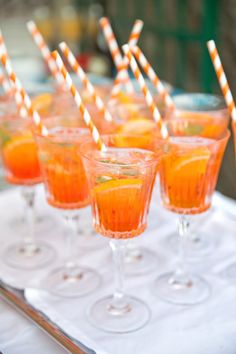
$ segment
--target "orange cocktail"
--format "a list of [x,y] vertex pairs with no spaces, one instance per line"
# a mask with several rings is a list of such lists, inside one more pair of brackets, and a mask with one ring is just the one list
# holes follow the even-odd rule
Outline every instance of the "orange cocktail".
[[46,119],[44,121],[49,133],[46,137],[36,133],[36,138],[43,180],[46,193],[47,202],[54,208],[59,210],[70,231],[68,237],[69,238],[67,255],[65,264],[49,273],[44,282],[44,286],[51,292],[64,297],[75,297],[84,295],[94,290],[100,284],[100,278],[94,270],[82,267],[77,264],[77,260],[73,257],[76,239],[77,239],[77,225],[79,214],[79,210],[89,205],[89,193],[87,180],[81,158],[80,151],[81,144],[86,140],[90,140],[90,135],[89,130],[82,128],[78,123],[77,118],[65,120],[63,116]]
[[76,209],[84,207],[89,204],[88,191],[88,186],[87,181],[79,152],[79,147],[83,140],[89,138],[89,131],[83,128],[74,128],[62,128],[55,131],[48,137],[41,137],[37,136],[37,140],[39,148],[39,155],[46,191],[48,203],[54,207],[62,209]]
[[172,211],[183,214],[191,214],[200,213],[210,208],[212,192],[214,191],[221,162],[227,141],[226,135],[224,140],[219,142],[210,139],[198,137],[171,137],[167,144],[168,151],[162,161],[160,169],[160,178],[162,198],[165,206]]
[[81,151],[89,183],[93,218],[93,224],[96,231],[102,235],[111,239],[110,243],[116,267],[116,289],[115,294],[99,300],[89,309],[89,318],[94,325],[108,332],[123,333],[135,330],[142,327],[149,320],[149,312],[145,304],[141,303],[138,299],[125,295],[123,291],[121,266],[123,265],[123,255],[125,248],[126,240],[140,235],[146,229],[147,217],[151,195],[156,173],[156,167],[158,159],[153,152],[146,150],[134,148],[130,148],[129,140],[127,140],[128,147],[116,147],[116,142],[123,137],[113,136],[102,136],[103,140],[108,147],[107,151],[98,151],[94,143],[86,143],[82,145]]
[[[108,106],[114,118],[116,123],[115,132],[119,134],[130,134],[140,135],[140,148],[142,148],[142,142],[141,137],[147,138],[151,138],[154,134],[159,134],[159,129],[157,123],[153,119],[153,117],[149,107],[147,105],[145,98],[142,94],[137,93],[130,95],[121,92],[115,99],[110,100]],[[158,95],[155,99],[160,109],[161,100]]]
[[190,220],[189,215],[202,213],[210,208],[212,196],[215,188],[220,167],[225,148],[230,135],[228,131],[224,132],[221,136],[215,139],[211,139],[197,136],[179,136],[178,121],[169,121],[167,126],[170,136],[166,141],[159,142],[166,153],[161,161],[159,170],[160,176],[161,196],[164,207],[179,215],[178,225],[180,254],[179,261],[175,272],[162,275],[156,280],[156,294],[166,301],[179,304],[190,305],[204,301],[208,296],[210,292],[209,287],[205,280],[195,275],[190,274],[186,271],[183,257],[186,246],[188,240]]
[[219,138],[226,130],[229,123],[229,113],[223,98],[210,94],[192,93],[190,94],[181,94],[173,97],[176,110],[166,110],[165,117],[166,120],[176,120],[183,123],[179,125],[179,135],[185,136],[187,135],[200,136],[210,138]]
[[35,191],[34,186],[41,182],[41,173],[38,158],[37,149],[32,132],[32,124],[29,118],[24,119],[20,118],[17,113],[1,116],[0,125],[0,129],[1,151],[5,177],[8,182],[14,185],[21,186],[21,194],[23,197],[26,205],[25,214],[28,229],[24,236],[23,242],[9,247],[5,255],[6,261],[9,265],[16,267],[29,269],[39,267],[48,262],[55,256],[53,251],[49,246],[34,241],[34,208]]

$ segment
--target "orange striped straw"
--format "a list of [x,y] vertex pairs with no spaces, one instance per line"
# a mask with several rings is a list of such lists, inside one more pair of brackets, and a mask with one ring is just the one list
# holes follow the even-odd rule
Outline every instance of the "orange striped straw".
[[129,81],[129,76],[123,65],[123,61],[121,53],[119,49],[118,44],[111,26],[109,19],[105,17],[103,17],[99,21],[103,31],[106,40],[114,62],[118,72],[120,72],[120,80],[121,78],[123,83],[124,82],[127,92],[131,93],[133,92],[133,88],[130,79]]
[[145,73],[149,78],[152,83],[157,90],[161,97],[164,101],[167,106],[172,109],[175,107],[172,99],[159,78],[146,58],[143,53],[138,46],[133,46],[131,49],[135,56],[137,60],[143,69]]
[[39,116],[38,112],[33,109],[31,101],[29,97],[23,87],[20,81],[17,77],[15,73],[12,68],[10,60],[8,56],[5,44],[2,36],[0,31],[0,59],[7,73],[10,80],[14,86],[15,88],[15,99],[18,106],[22,105],[23,102],[24,107],[21,107],[25,109],[24,110],[20,109],[20,113],[24,118],[28,115],[33,118],[33,120],[35,124],[39,130],[44,136],[48,135],[48,132],[46,128],[42,125],[40,116]]
[[85,123],[88,127],[96,144],[97,144],[99,149],[103,151],[106,151],[107,149],[101,138],[99,133],[91,118],[91,117],[88,111],[84,105],[82,101],[81,97],[74,84],[69,73],[68,72],[65,67],[63,61],[61,57],[57,51],[53,51],[52,55],[55,60],[59,70],[63,77],[65,82],[73,97],[75,101],[75,102],[81,113]]
[[[137,42],[140,36],[143,26],[143,21],[140,20],[136,20],[135,22],[128,41],[128,45],[131,47],[133,47]],[[115,80],[113,88],[111,92],[111,98],[115,98],[115,97],[120,91],[122,82],[121,71],[119,71]],[[128,68],[129,62],[126,56],[126,54],[123,59],[124,68],[127,72]]]
[[69,63],[72,68],[78,76],[82,82],[82,83],[91,96],[98,109],[101,113],[103,115],[104,119],[110,122],[113,120],[113,119],[110,113],[107,109],[104,103],[100,97],[96,92],[95,88],[94,87],[87,77],[87,76],[82,68],[77,61],[70,49],[65,42],[61,42],[59,46]]
[[10,94],[11,90],[11,88],[10,84],[8,80],[5,76],[1,69],[0,70],[0,84],[3,88],[3,89],[6,94]]
[[49,69],[59,85],[60,85],[64,82],[63,78],[57,68],[57,66],[45,41],[42,35],[33,21],[29,21],[28,23],[27,21],[27,27],[32,36],[34,40],[34,41],[40,50],[43,57]]
[[[13,82],[14,95],[16,102],[17,108],[21,116],[25,118],[26,116],[27,118],[28,113],[25,107],[23,97],[19,91],[18,92],[17,88]],[[12,67],[10,60],[5,43],[1,30],[0,32],[0,50],[3,56],[7,62],[8,64],[8,68],[11,69]],[[6,69],[8,76],[10,76],[9,75],[7,70]],[[12,82],[12,81],[9,77],[10,82]],[[2,59],[1,60],[2,62]],[[4,67],[4,64],[3,65]]]
[[229,87],[225,73],[215,44],[214,40],[207,41],[207,45],[213,65],[215,69],[218,80],[225,100],[229,110],[231,116],[234,121],[236,121],[236,110],[235,105],[231,91]]
[[149,107],[152,113],[154,120],[159,124],[162,137],[167,139],[168,135],[168,132],[166,127],[163,123],[160,113],[154,102],[153,98],[146,84],[142,74],[139,68],[135,59],[132,54],[128,44],[122,46],[124,53],[126,54],[129,61],[130,66],[137,81],[145,97],[147,104]]

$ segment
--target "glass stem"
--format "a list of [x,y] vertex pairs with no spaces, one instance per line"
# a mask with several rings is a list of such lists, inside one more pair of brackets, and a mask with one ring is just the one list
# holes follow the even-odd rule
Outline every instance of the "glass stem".
[[185,215],[181,215],[178,220],[178,224],[179,244],[179,250],[177,268],[170,281],[171,283],[177,287],[182,287],[191,286],[192,284],[187,271],[186,268],[185,260],[186,248],[189,235],[189,220],[187,216]]
[[72,269],[76,265],[76,261],[74,255],[74,253],[75,245],[78,233],[77,228],[78,219],[78,215],[77,214],[75,215],[69,212],[63,215],[65,221],[68,229],[68,233],[66,237],[67,239],[67,247],[66,266],[68,269]]
[[27,231],[24,235],[24,241],[23,239],[24,244],[24,248],[30,252],[35,252],[37,248],[34,238],[35,238],[35,232],[34,228],[35,224],[34,222],[35,217],[34,213],[35,195],[35,188],[33,187],[23,187],[21,190],[21,194],[25,202],[26,207],[25,208],[25,218],[27,227]]
[[112,248],[114,266],[115,288],[112,301],[108,310],[113,314],[115,315],[124,314],[124,312],[126,312],[130,310],[129,305],[126,300],[126,297],[124,293],[124,279],[123,274],[124,254],[126,246],[126,241],[124,240],[112,239],[110,242],[111,250]]

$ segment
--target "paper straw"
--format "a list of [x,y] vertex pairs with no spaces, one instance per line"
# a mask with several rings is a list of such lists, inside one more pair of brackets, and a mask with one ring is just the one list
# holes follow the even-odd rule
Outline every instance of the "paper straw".
[[28,23],[27,21],[27,27],[32,36],[34,40],[34,41],[40,50],[43,57],[46,63],[54,78],[55,78],[59,85],[61,85],[64,81],[62,76],[58,70],[55,62],[51,55],[51,53],[42,35],[33,21],[29,21]]
[[[12,68],[11,63],[8,57],[6,50],[6,46],[5,46],[3,38],[0,31],[0,59],[7,73],[9,78],[13,84],[16,89],[15,96],[16,102],[18,106],[22,104],[22,101],[26,109],[26,113],[33,118],[33,121],[39,130],[42,134],[42,135],[47,136],[48,134],[47,128],[43,126],[41,122],[41,119],[37,111],[33,110],[32,104],[30,99],[23,87],[20,81],[17,77],[15,73]],[[23,112],[21,109],[20,113],[24,118],[25,116],[25,109]]]
[[119,49],[118,44],[112,29],[109,19],[105,17],[103,17],[99,21],[103,31],[106,40],[114,62],[118,72],[120,72],[120,78],[125,85],[127,92],[131,93],[133,92],[133,88],[131,83],[129,77],[128,73],[123,66],[123,61],[121,53]]
[[107,109],[104,103],[100,97],[96,92],[95,88],[89,80],[87,76],[82,68],[77,61],[70,49],[65,42],[61,42],[59,46],[69,63],[72,68],[78,76],[82,82],[82,83],[91,96],[99,111],[100,111],[103,116],[105,120],[110,122],[114,120],[113,119],[110,113]]
[[[137,42],[140,36],[143,26],[143,21],[139,20],[136,20],[135,22],[128,41],[128,45],[131,47],[133,47]],[[120,91],[121,89],[122,82],[121,71],[119,71],[115,80],[113,88],[111,92],[111,99],[115,98]],[[129,62],[125,54],[123,60],[124,68],[127,72],[128,68]]]
[[147,104],[149,107],[152,113],[154,120],[159,124],[162,137],[167,139],[168,135],[168,132],[166,127],[163,123],[160,113],[154,102],[153,98],[151,94],[139,69],[135,59],[132,54],[128,45],[127,44],[121,47],[123,48],[125,54],[126,54],[129,61],[130,66],[137,81],[145,97]]
[[107,150],[105,144],[104,144],[96,127],[92,121],[91,117],[89,113],[83,103],[81,97],[74,84],[69,73],[68,72],[65,67],[61,57],[57,51],[53,51],[52,55],[55,60],[59,70],[63,77],[75,101],[75,102],[81,113],[85,123],[88,127],[90,131],[95,142],[100,150],[105,151]]
[[6,94],[10,94],[11,90],[11,88],[10,84],[8,80],[3,73],[1,69],[0,70],[0,84],[3,88],[3,89]]
[[169,108],[173,109],[174,107],[174,103],[172,99],[167,91],[159,78],[146,58],[143,53],[138,46],[134,46],[130,49],[134,54],[137,60],[143,69],[145,73],[149,78],[159,94]]
[[225,73],[215,44],[214,40],[207,41],[207,45],[213,65],[215,69],[218,80],[225,100],[229,110],[231,116],[234,121],[236,121],[236,110],[235,105],[231,91],[229,87]]
[[[28,113],[26,107],[25,108],[23,97],[12,80],[9,78],[10,82],[12,82],[13,83],[14,95],[18,111],[23,118],[27,117]],[[1,30],[0,33],[0,49],[3,56],[4,58],[5,56],[5,60],[8,64],[8,68],[12,68],[12,66],[10,60],[5,43]],[[8,76],[9,76],[9,73],[6,69]],[[4,63],[3,66],[4,68]]]

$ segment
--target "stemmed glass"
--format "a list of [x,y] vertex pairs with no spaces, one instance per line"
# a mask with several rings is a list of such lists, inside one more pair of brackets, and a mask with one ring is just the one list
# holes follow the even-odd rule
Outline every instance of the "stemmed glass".
[[0,129],[1,151],[5,177],[8,183],[16,186],[20,186],[21,195],[25,203],[25,217],[27,225],[27,229],[24,233],[23,240],[20,242],[12,245],[5,250],[4,255],[5,262],[12,267],[26,269],[31,269],[40,267],[52,261],[55,257],[55,252],[50,246],[45,243],[39,242],[34,240],[34,212],[35,186],[41,182],[41,174],[38,159],[36,145],[33,138],[31,129],[32,129],[31,120],[20,118],[18,114],[10,114],[1,117],[0,124]]
[[[143,95],[139,93],[128,94],[121,92],[120,93],[117,98],[109,101],[108,106],[114,118],[117,125],[115,128],[114,133],[125,135],[131,134],[135,136],[130,140],[134,143],[133,146],[143,148],[146,144],[148,140],[151,142],[154,135],[158,134],[159,130],[158,126],[154,121],[152,115]],[[156,253],[146,247],[140,246],[135,242],[131,242],[127,241],[124,259],[124,265],[125,273],[131,275],[143,275],[155,271],[157,266],[157,257]],[[161,108],[161,101],[159,96],[155,96],[155,100],[157,103],[159,108],[163,109],[163,105]]]
[[48,204],[58,210],[63,218],[68,228],[67,243],[67,254],[65,263],[48,274],[42,285],[51,292],[62,297],[76,297],[85,295],[96,289],[100,283],[101,279],[96,271],[78,264],[77,260],[74,256],[75,244],[77,237],[77,225],[80,209],[89,205],[89,194],[87,181],[80,155],[79,149],[82,142],[91,136],[88,130],[79,126],[77,119],[70,119],[65,121],[64,117],[53,117],[48,119],[44,119],[44,123],[49,131],[49,135],[45,137],[40,134],[36,133],[36,140],[38,147],[39,157],[46,194]]
[[[88,311],[88,316],[91,323],[98,328],[108,332],[123,333],[134,331],[144,326],[148,321],[150,317],[150,311],[146,304],[137,298],[125,294],[123,283],[123,263],[124,253],[126,246],[126,240],[132,239],[143,233],[146,227],[147,217],[151,195],[156,173],[156,168],[158,159],[153,153],[147,150],[133,148],[128,145],[126,149],[125,142],[129,143],[129,138],[122,139],[120,135],[112,135],[102,138],[108,147],[107,152],[102,152],[98,150],[94,143],[89,142],[85,143],[81,146],[81,152],[89,183],[94,228],[100,235],[110,238],[110,244],[113,255],[114,265],[115,289],[113,295],[109,295],[99,300],[92,305]],[[116,147],[122,145],[123,147]]]
[[[187,93],[174,96],[175,110],[166,110],[165,117],[166,120],[174,120],[179,122],[178,124],[180,132],[195,136],[196,135],[212,139],[219,138],[227,129],[229,122],[229,113],[224,101],[223,97],[210,94],[200,93]],[[210,233],[198,232],[197,225],[200,218],[201,223],[205,223],[209,218],[208,212],[207,214],[197,218],[196,223],[193,216],[191,219],[191,230],[188,241],[188,250],[189,260],[209,255],[220,242],[220,239]],[[174,247],[176,246],[175,235],[171,235],[168,239],[168,244]]]
[[202,278],[197,275],[191,274],[187,270],[185,262],[186,249],[188,246],[188,239],[190,232],[190,216],[202,213],[211,207],[211,200],[215,187],[224,151],[230,135],[228,131],[224,132],[220,138],[210,139],[202,137],[189,136],[185,130],[185,136],[178,121],[169,121],[167,125],[170,136],[169,140],[162,143],[166,153],[161,162],[159,171],[160,175],[161,196],[164,207],[178,215],[179,252],[177,266],[175,271],[161,275],[155,282],[154,290],[159,297],[164,300],[176,304],[189,305],[198,303],[203,301],[209,296],[210,288],[207,282]]

